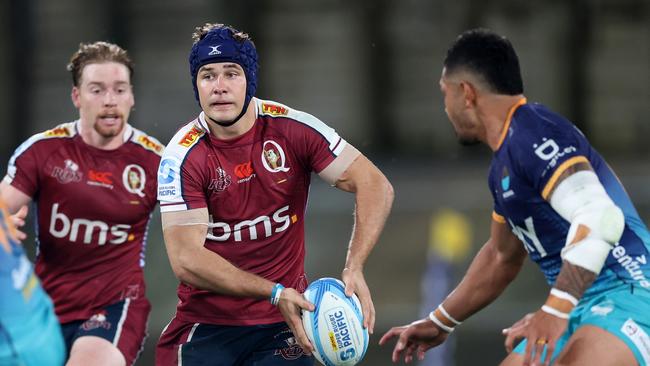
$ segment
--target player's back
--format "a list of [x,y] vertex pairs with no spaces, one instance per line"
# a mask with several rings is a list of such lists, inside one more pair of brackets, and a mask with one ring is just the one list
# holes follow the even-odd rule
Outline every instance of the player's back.
[[35,135],[18,148],[11,160],[6,180],[16,188],[34,198],[37,208],[38,253],[35,270],[55,303],[57,313],[62,323],[90,317],[96,309],[125,298],[136,299],[145,295],[143,273],[146,233],[152,210],[155,206],[156,173],[162,147],[155,139],[127,125],[124,144],[117,149],[108,151],[95,148],[85,143],[78,132],[78,121],[60,125],[54,129]]
[[523,104],[514,111],[502,143],[494,155],[489,178],[491,191],[495,201],[495,217],[508,223],[524,244],[532,260],[540,266],[550,284],[554,282],[562,264],[561,253],[566,241],[570,224],[557,213],[548,202],[551,189],[565,170],[578,163],[589,162],[610,197],[624,212],[626,224],[622,238],[610,254],[597,280],[587,293],[594,293],[621,283],[632,283],[650,289],[650,267],[647,263],[650,245],[650,236],[621,183],[604,159],[589,143],[585,137],[572,123],[540,104]]
[[0,202],[0,358],[0,365],[15,365],[19,364],[36,365],[59,365],[63,363],[65,350],[58,321],[53,311],[52,303],[42,288],[33,270],[32,264],[27,258],[21,245],[15,238],[14,228],[9,221],[9,217],[2,202]]

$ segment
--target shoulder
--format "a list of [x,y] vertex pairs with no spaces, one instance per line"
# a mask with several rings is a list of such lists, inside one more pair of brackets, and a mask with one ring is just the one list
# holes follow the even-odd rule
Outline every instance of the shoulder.
[[162,156],[164,148],[164,146],[155,138],[138,129],[132,127],[132,134],[129,140],[132,143],[146,150],[154,153],[159,156]]
[[258,117],[264,118],[268,120],[269,125],[279,128],[284,128],[289,132],[296,132],[300,130],[314,132],[329,140],[339,138],[335,130],[316,117],[310,114],[290,107],[274,101],[258,99],[255,100],[258,113]]
[[15,151],[14,156],[15,157],[36,146],[43,147],[51,146],[53,148],[60,146],[60,142],[69,140],[70,139],[77,135],[76,121],[64,123],[58,125],[53,128],[37,133],[33,135],[22,143]]
[[169,157],[173,157],[177,159],[183,160],[190,152],[194,148],[200,144],[201,139],[205,137],[207,133],[207,127],[202,124],[199,118],[198,118],[184,125],[176,132],[167,145],[164,150],[163,159]]

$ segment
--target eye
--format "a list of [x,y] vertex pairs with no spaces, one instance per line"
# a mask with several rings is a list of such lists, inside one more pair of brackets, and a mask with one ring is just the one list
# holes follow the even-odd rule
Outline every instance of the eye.
[[212,80],[214,77],[212,73],[206,73],[201,76],[201,78],[204,80]]

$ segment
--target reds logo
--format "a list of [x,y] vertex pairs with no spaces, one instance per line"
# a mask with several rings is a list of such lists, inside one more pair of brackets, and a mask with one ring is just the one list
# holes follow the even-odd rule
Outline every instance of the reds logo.
[[103,310],[98,313],[93,315],[90,319],[83,323],[81,327],[85,330],[88,331],[99,328],[103,328],[108,330],[111,329],[111,323],[106,319],[107,312]]
[[290,337],[285,340],[288,346],[284,348],[274,350],[274,355],[283,357],[286,360],[295,360],[301,357],[304,353],[301,347],[297,343],[294,337]]
[[204,133],[205,132],[195,126],[193,126],[181,139],[178,144],[185,147],[189,147],[193,145]]

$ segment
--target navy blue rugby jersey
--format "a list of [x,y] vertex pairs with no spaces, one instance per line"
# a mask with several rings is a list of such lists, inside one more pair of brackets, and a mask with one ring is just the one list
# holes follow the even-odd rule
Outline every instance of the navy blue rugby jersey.
[[591,146],[586,138],[571,122],[540,104],[528,104],[523,97],[511,110],[506,121],[499,146],[494,154],[489,173],[489,185],[494,201],[493,220],[502,223],[507,223],[522,242],[530,257],[541,269],[550,285],[554,283],[562,265],[561,251],[565,245],[570,224],[553,209],[548,201],[551,188],[566,169],[580,162],[589,162],[609,196],[623,212],[625,217],[625,228],[622,237],[610,253],[599,277],[585,295],[592,294],[625,283],[631,283],[650,289],[650,266],[649,262],[650,234],[642,221],[620,181],[599,153]]

